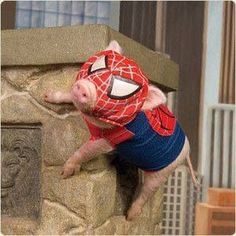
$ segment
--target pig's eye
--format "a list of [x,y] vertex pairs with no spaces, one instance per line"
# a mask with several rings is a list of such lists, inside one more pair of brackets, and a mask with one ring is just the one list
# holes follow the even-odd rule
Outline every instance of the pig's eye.
[[111,83],[108,90],[108,97],[112,98],[113,99],[120,99],[118,100],[129,98],[140,90],[142,86],[131,80],[126,79],[119,76],[113,76],[111,80]]
[[100,70],[102,70],[108,68],[107,63],[108,59],[107,56],[102,56],[100,57],[91,65],[89,69],[88,74],[91,74]]

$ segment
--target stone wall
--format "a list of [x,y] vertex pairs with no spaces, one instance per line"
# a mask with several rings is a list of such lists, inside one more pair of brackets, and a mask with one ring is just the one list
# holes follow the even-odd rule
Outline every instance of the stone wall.
[[[121,163],[117,160],[114,161],[114,155],[100,157],[83,165],[81,171],[71,178],[63,179],[60,174],[61,168],[64,162],[88,137],[87,129],[84,123],[72,105],[54,105],[43,102],[43,95],[49,89],[68,90],[75,79],[79,66],[19,67],[2,68],[2,91],[1,95],[2,109],[2,153],[3,159],[9,159],[9,153],[13,154],[17,145],[12,136],[16,137],[23,142],[30,162],[36,159],[37,164],[27,165],[23,163],[25,157],[19,157],[21,163],[13,165],[6,162],[2,175],[2,183],[7,180],[3,173],[18,168],[19,172],[13,176],[15,183],[6,196],[2,196],[2,229],[5,234],[31,233],[36,234],[149,234],[158,233],[161,214],[162,189],[161,188],[146,206],[141,216],[135,222],[127,222],[124,215],[132,199],[138,180],[139,175],[136,168]],[[26,208],[26,213],[22,212],[26,199],[28,204],[34,206],[39,210],[33,214],[30,207]],[[24,190],[28,197],[31,186],[38,187],[33,191],[37,196],[25,199]],[[24,185],[26,177],[30,173],[34,173],[33,182]],[[2,184],[2,193],[6,187]],[[5,202],[12,200],[10,205]],[[22,213],[20,215],[14,212]]]
[[178,66],[167,56],[150,50],[104,25],[89,25],[87,26],[61,27],[40,29],[18,30],[8,30],[2,32],[1,114],[2,134],[1,140],[2,162],[1,196],[2,204],[2,234],[52,234],[56,235],[67,234],[160,234],[163,188],[159,189],[150,201],[146,204],[142,213],[134,222],[125,221],[125,214],[139,185],[142,174],[136,167],[120,162],[115,153],[99,157],[83,165],[81,171],[69,179],[62,179],[60,173],[62,166],[69,156],[90,137],[86,126],[73,105],[54,105],[44,102],[44,94],[49,89],[65,91],[69,91],[79,69],[82,63],[90,56],[96,52],[105,48],[112,39],[116,39],[124,49],[126,55],[137,61],[152,82],[169,91],[177,88],[178,80]]

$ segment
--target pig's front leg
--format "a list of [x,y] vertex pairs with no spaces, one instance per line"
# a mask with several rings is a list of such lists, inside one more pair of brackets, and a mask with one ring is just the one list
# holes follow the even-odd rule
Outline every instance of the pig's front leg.
[[72,103],[72,96],[70,92],[66,93],[59,91],[55,91],[49,90],[49,92],[48,90],[44,96],[44,99],[46,102],[59,104],[60,103]]
[[113,150],[114,148],[109,144],[107,140],[103,139],[99,139],[94,141],[89,141],[82,145],[66,162],[63,167],[63,169],[61,173],[64,179],[74,174],[75,170],[76,169],[80,169],[82,163],[90,160],[98,156],[99,155],[107,153]]

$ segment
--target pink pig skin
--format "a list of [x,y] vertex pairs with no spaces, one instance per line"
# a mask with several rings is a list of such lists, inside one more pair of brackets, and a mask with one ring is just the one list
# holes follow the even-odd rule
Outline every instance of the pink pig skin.
[[[148,172],[144,172],[144,183],[138,196],[129,209],[127,215],[127,220],[133,220],[141,214],[143,206],[147,201],[156,191],[167,179],[169,175],[173,172],[175,168],[186,160],[187,160],[195,184],[197,185],[197,181],[193,173],[193,171],[189,157],[189,150],[190,150],[187,138],[184,146],[182,151],[175,161],[169,166],[160,171]],[[50,91],[46,93],[45,97],[45,101],[52,103],[65,103],[72,102],[80,111],[84,112],[84,116],[92,123],[99,127],[104,128],[111,128],[111,125],[104,123],[96,118],[89,115],[89,113],[93,107],[96,101],[96,90],[89,82],[81,84],[77,82],[73,85],[72,91],[69,93],[54,92]],[[90,160],[101,154],[107,153],[115,149],[110,145],[106,139],[101,139],[93,141],[89,141],[84,144],[68,159],[64,165],[61,173],[65,179],[74,174],[75,169],[80,169],[81,164]],[[151,106],[156,106],[156,101],[164,101],[165,99],[163,93],[159,93],[159,89],[155,90],[156,87],[150,86],[149,96],[143,107],[147,107],[148,110]],[[86,84],[89,87],[85,88]],[[78,85],[82,87],[78,88]],[[86,93],[86,96],[82,95]]]
[[[79,80],[74,83],[70,92],[68,93],[64,93],[57,91],[48,91],[44,97],[45,101],[51,103],[73,103],[78,110],[81,111],[88,121],[101,128],[111,128],[111,125],[101,121],[94,117],[90,114],[96,103],[97,97],[96,87],[92,82],[85,80]],[[189,156],[190,149],[187,137],[184,146],[181,152],[175,161],[165,168],[159,171],[148,172],[144,172],[144,182],[138,195],[132,204],[127,214],[127,220],[132,220],[139,216],[145,203],[167,179],[169,175],[173,172],[175,168],[186,160],[188,164],[193,180],[196,186],[198,185],[197,181],[194,175]],[[101,139],[93,141],[88,141],[79,148],[66,162],[61,173],[64,179],[73,175],[76,169],[80,169],[82,163],[90,160],[98,155],[108,153],[114,149],[106,139],[101,138]],[[151,109],[166,102],[166,98],[163,92],[150,84],[147,98],[143,105],[142,110]],[[106,50],[113,50],[121,54],[122,49],[116,41],[112,41]]]

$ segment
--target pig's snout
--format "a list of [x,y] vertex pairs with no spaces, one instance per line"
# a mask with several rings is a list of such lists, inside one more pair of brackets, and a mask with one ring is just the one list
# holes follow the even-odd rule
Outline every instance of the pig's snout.
[[82,103],[83,104],[87,103],[90,96],[88,88],[84,85],[80,83],[78,83],[77,82],[76,87],[75,89],[78,90],[74,92],[77,94],[75,94],[78,100],[78,102]]
[[79,109],[83,111],[85,110],[92,109],[96,101],[96,89],[95,85],[91,82],[87,80],[78,80],[74,85],[72,89],[73,102]]

